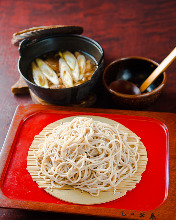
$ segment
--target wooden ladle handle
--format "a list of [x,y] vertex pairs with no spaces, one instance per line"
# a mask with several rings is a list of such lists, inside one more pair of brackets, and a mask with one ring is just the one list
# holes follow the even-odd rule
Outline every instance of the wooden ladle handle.
[[161,63],[152,73],[143,83],[140,87],[139,90],[140,88],[141,93],[145,91],[152,83],[169,65],[173,62],[176,57],[176,46],[172,51]]

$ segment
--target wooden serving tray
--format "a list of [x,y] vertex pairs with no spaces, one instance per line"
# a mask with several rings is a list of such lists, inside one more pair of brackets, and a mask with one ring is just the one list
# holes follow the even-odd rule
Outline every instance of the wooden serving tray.
[[[102,216],[115,217],[133,219],[139,219],[143,218],[148,219],[174,219],[176,202],[174,185],[175,181],[175,162],[176,156],[175,152],[176,140],[175,131],[176,133],[176,115],[169,113],[140,112],[136,111],[110,110],[52,106],[45,106],[33,104],[29,105],[22,105],[18,106],[13,119],[7,136],[0,156],[0,207],[26,209],[32,210],[60,212],[91,215]],[[128,192],[128,196],[116,201],[100,205],[93,205],[89,206],[72,204],[60,201],[52,197],[38,188],[36,183],[32,182],[30,176],[26,170],[26,155],[31,141],[36,133],[49,123],[63,117],[74,115],[82,115],[84,114],[97,115],[119,120],[130,128],[134,127],[135,132],[143,134],[141,130],[147,131],[147,126],[149,126],[151,135],[153,141],[146,137],[143,139],[148,148],[149,160],[148,166],[139,185],[133,190]],[[169,195],[168,192],[168,149],[167,147],[168,135],[169,130],[169,145],[170,153],[169,164],[170,176]],[[156,134],[159,143],[156,142],[154,134]],[[154,169],[158,172],[153,173]],[[153,155],[156,157],[152,159]]]

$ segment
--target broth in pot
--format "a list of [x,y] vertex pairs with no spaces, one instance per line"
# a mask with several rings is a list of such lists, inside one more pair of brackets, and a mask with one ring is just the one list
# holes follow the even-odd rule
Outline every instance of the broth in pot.
[[58,89],[74,87],[84,83],[91,79],[91,78],[93,74],[97,68],[97,64],[92,57],[85,53],[76,51],[73,54],[69,51],[56,51],[54,52],[50,52],[41,56],[41,57],[36,58],[32,63],[32,70],[33,82],[39,86],[52,89]]

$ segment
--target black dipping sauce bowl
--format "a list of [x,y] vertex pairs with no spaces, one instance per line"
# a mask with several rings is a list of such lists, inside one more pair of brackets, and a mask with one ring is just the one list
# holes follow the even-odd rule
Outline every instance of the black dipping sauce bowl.
[[[66,34],[58,35],[53,35],[31,41],[32,40],[23,40],[20,45],[19,48],[20,57],[18,63],[18,69],[21,75],[27,84],[30,90],[38,97],[47,102],[51,104],[60,105],[70,105],[79,104],[83,100],[87,99],[90,95],[93,92],[97,89],[97,85],[100,80],[101,82],[104,65],[104,53],[102,47],[95,41],[87,37],[80,35]],[[33,83],[32,74],[30,70],[32,61],[44,54],[54,51],[65,51],[67,50],[71,52],[79,51],[87,54],[94,59],[97,64],[97,68],[89,81],[77,86],[69,88],[56,89],[52,89],[41,87]]]
[[166,83],[166,74],[164,71],[142,94],[136,95],[123,94],[118,92],[112,91],[109,87],[109,86],[113,81],[118,80],[126,80],[131,82],[140,87],[142,84],[154,70],[159,64],[152,60],[147,58],[139,57],[126,57],[128,58],[123,58],[115,61],[109,64],[105,69],[103,75],[103,83],[106,89],[108,90],[112,97],[113,102],[118,106],[127,109],[141,109],[146,107],[149,106],[155,102],[160,95]]

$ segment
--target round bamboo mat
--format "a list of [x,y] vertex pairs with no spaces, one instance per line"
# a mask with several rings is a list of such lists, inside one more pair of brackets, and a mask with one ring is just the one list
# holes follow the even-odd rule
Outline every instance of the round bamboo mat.
[[[104,191],[100,192],[100,196],[92,196],[88,193],[74,188],[70,186],[66,186],[60,189],[48,189],[48,183],[50,183],[50,179],[48,178],[44,180],[42,175],[38,176],[39,171],[40,171],[37,165],[35,160],[34,151],[38,149],[38,145],[43,142],[44,142],[45,138],[45,134],[52,131],[55,127],[59,126],[61,122],[66,122],[70,121],[75,117],[69,117],[57,121],[45,127],[39,134],[35,136],[34,140],[30,147],[28,154],[27,161],[27,169],[34,181],[38,184],[40,188],[44,188],[44,190],[53,196],[59,199],[69,202],[79,204],[98,204],[108,202],[119,198],[125,195],[129,191],[135,188],[136,184],[140,182],[142,175],[146,168],[147,162],[148,161],[146,148],[140,140],[138,147],[138,151],[140,155],[140,158],[138,162],[138,170],[130,177],[124,180],[118,185],[116,195],[112,190]],[[94,116],[86,116],[85,117],[93,118],[95,120],[111,124],[112,125],[118,122],[102,117]],[[131,142],[132,140],[129,135],[138,136],[130,130],[124,126],[120,124],[118,128],[128,133],[129,136],[127,141]]]

